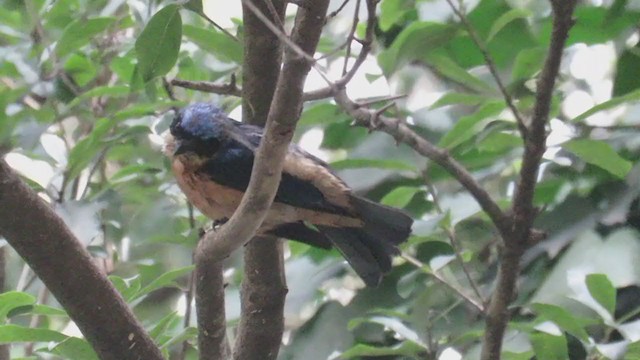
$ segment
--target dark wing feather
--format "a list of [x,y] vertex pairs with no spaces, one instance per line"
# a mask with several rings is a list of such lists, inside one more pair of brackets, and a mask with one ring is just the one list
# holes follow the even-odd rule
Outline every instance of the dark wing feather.
[[[233,124],[229,128],[230,134],[217,153],[203,164],[199,172],[205,174],[212,180],[221,185],[227,186],[240,191],[245,191],[249,182],[254,160],[254,152],[259,144],[262,137],[262,128],[229,120]],[[275,197],[275,202],[281,203],[301,208],[343,214],[347,214],[346,210],[327,201],[321,191],[310,182],[299,178],[290,173],[283,173],[281,181]]]

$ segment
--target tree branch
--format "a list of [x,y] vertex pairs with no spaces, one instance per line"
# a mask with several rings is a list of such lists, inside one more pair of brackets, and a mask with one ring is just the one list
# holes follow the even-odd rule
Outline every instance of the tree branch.
[[223,261],[212,257],[201,256],[196,262],[195,277],[196,297],[196,312],[198,323],[198,330],[199,360],[221,360],[230,359],[231,355],[230,347],[226,335],[226,324],[223,271]]
[[4,160],[0,160],[0,232],[41,279],[75,322],[101,359],[113,360],[132,359],[163,359],[159,349],[137,321],[125,302],[109,281],[95,265],[90,255],[64,223],[44,201],[20,179]]
[[[312,64],[305,58],[287,49],[283,66],[279,74],[273,101],[269,107],[265,133],[257,152],[249,185],[237,210],[227,223],[215,232],[207,233],[196,250],[195,259],[197,269],[219,263],[233,251],[243,245],[256,233],[273,201],[280,180],[284,158],[293,135],[302,104],[302,91],[305,80]],[[307,54],[314,54],[322,29],[328,5],[328,0],[307,3],[305,7],[298,10],[291,40]],[[259,352],[246,355],[235,354],[236,358],[257,358],[264,359],[265,354],[277,355],[277,349],[273,352],[268,348],[261,348]],[[260,72],[260,67],[253,68],[249,67],[244,69],[248,79],[257,79],[261,77],[273,75]],[[254,114],[265,114],[259,107],[266,104],[245,102],[245,111]],[[244,96],[249,96],[250,91],[258,92],[270,90],[263,88],[257,88],[245,82]],[[245,348],[239,339],[236,350],[241,351]],[[251,34],[245,34],[245,38],[252,38]],[[268,57],[260,60],[273,61]],[[277,52],[280,46],[275,46]]]
[[536,103],[528,134],[524,139],[525,147],[519,181],[514,198],[512,209],[513,224],[511,232],[504,236],[504,245],[497,280],[497,284],[491,299],[486,320],[486,327],[481,357],[482,360],[500,359],[503,337],[509,318],[508,306],[515,296],[515,288],[519,273],[519,265],[522,255],[526,249],[530,238],[532,225],[537,213],[533,205],[533,196],[538,175],[539,167],[545,149],[546,135],[546,125],[548,120],[555,82],[558,75],[564,47],[569,31],[573,24],[572,16],[577,0],[552,0],[553,18],[553,30],[547,58],[537,83]]
[[231,75],[231,81],[227,84],[218,84],[210,82],[202,81],[192,81],[177,79],[172,79],[169,83],[174,86],[205,92],[212,93],[223,95],[241,96],[241,91],[236,85],[235,76]]
[[[264,354],[264,359],[275,359],[281,344],[284,327],[284,304],[287,291],[284,270],[282,240],[275,237],[256,237],[244,247],[244,276],[241,288],[241,317],[239,322],[234,350],[234,358],[239,359],[260,358],[260,354]],[[255,7],[253,12],[249,3],[243,2],[243,21],[246,33],[251,35],[244,37],[245,41],[244,73],[243,120],[252,124],[264,126],[267,119],[277,84],[282,58],[282,44],[277,34],[282,34],[283,25],[271,31],[267,23],[271,23],[268,17],[261,17],[256,13],[265,14],[268,6],[264,1],[259,1],[260,7]],[[278,0],[271,3],[271,18],[277,17],[277,22],[282,25],[286,5],[286,1]]]
[[[6,270],[6,252],[7,246],[0,246],[0,293],[5,291]],[[10,344],[2,344],[0,347],[0,360],[10,360]]]

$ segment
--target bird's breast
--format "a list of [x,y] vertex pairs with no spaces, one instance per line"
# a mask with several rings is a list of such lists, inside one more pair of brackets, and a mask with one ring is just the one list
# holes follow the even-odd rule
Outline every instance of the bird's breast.
[[225,218],[230,218],[233,213],[238,206],[242,198],[243,193],[237,190],[218,184],[205,176],[205,175],[199,174],[187,166],[179,158],[172,161],[172,169],[176,177],[178,185],[192,204],[205,215],[214,220]]

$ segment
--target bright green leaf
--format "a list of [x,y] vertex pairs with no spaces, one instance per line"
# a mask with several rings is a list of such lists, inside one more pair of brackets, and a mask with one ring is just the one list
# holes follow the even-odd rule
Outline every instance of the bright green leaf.
[[566,338],[563,336],[557,336],[545,333],[535,333],[530,335],[530,339],[536,355],[537,359],[554,360],[564,360],[568,359],[568,348]]
[[299,126],[308,125],[315,125],[324,124],[347,120],[349,119],[348,117],[337,105],[328,103],[319,103],[321,104],[314,105],[305,110],[300,117]]
[[417,187],[401,186],[394,189],[386,195],[385,195],[381,201],[381,203],[391,206],[401,208],[405,206],[410,202],[413,197],[419,190]]
[[30,328],[11,324],[9,325],[0,325],[0,344],[20,342],[37,342],[60,341],[64,341],[67,337],[59,332],[47,329],[39,328]]
[[164,75],[171,70],[177,60],[180,48],[182,33],[182,22],[179,10],[179,6],[171,4],[154,14],[137,39],[135,44],[136,54],[138,61],[138,66],[143,80],[147,82],[155,77]]
[[614,315],[616,304],[616,290],[605,274],[591,274],[586,276],[585,282],[592,297],[611,314]]
[[51,353],[58,355],[66,359],[73,360],[99,360],[98,356],[93,349],[86,340],[74,337],[70,337],[55,345],[50,351]]
[[499,32],[507,25],[515,20],[532,16],[532,12],[527,9],[523,8],[516,8],[510,10],[503,14],[497,19],[493,23],[490,30],[486,40],[487,43],[491,42],[495,36]]
[[11,291],[4,293],[0,294],[0,322],[4,322],[8,314],[14,309],[34,304],[37,300],[31,295],[26,293],[15,291]]
[[586,162],[597,166],[609,172],[615,176],[621,178],[625,177],[632,167],[632,163],[626,160],[616,153],[610,145],[604,141],[585,139],[576,139],[562,144],[563,148],[575,154]]
[[380,8],[379,25],[382,31],[388,31],[394,24],[398,23],[405,18],[406,14],[410,11],[415,10],[415,0],[385,0],[381,2]]

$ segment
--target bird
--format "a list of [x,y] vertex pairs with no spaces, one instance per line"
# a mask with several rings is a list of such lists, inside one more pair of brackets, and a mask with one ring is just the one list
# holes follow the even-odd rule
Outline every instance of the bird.
[[[399,254],[399,245],[407,240],[411,233],[413,219],[404,211],[374,202],[356,194],[324,161],[310,154],[292,142],[285,157],[281,179],[274,200],[257,234],[272,235],[302,242],[312,246],[327,249],[336,248],[368,287],[376,287],[392,267],[392,257]],[[209,103],[193,103],[177,111],[165,138],[164,153],[168,156],[179,187],[193,206],[216,223],[223,222],[232,216],[249,184],[255,155],[264,133],[263,128],[233,120],[221,108]]]

